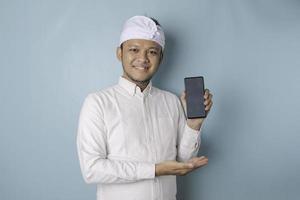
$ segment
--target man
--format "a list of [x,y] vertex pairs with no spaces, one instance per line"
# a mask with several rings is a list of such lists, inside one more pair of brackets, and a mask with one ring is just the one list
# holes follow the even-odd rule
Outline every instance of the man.
[[[126,21],[121,34],[119,46],[116,53],[123,66],[123,74],[119,79],[118,84],[97,92],[89,94],[86,98],[81,110],[78,129],[77,144],[80,164],[84,180],[88,183],[97,184],[97,200],[176,200],[176,175],[184,175],[208,163],[208,159],[204,157],[196,157],[200,146],[200,131],[204,118],[186,120],[185,113],[186,108],[185,93],[181,94],[181,103],[176,95],[152,86],[151,79],[156,72],[162,60],[165,42],[165,38],[162,28],[156,20],[143,16],[134,16]],[[205,108],[208,113],[212,105],[212,95],[206,88],[205,95]]]

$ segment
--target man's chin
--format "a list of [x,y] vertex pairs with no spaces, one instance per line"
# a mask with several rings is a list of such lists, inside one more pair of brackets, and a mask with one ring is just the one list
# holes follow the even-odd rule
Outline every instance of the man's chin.
[[130,76],[126,75],[133,81],[139,83],[146,83],[150,81],[152,77],[140,77]]
[[143,79],[132,79],[133,81],[141,83],[146,83],[150,81],[152,79],[150,78],[147,78]]

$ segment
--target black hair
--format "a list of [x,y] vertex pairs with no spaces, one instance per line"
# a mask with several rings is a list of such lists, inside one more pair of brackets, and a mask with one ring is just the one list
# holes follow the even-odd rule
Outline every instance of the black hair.
[[152,17],[149,18],[152,19],[155,23],[156,25],[161,26],[157,19],[156,19]]

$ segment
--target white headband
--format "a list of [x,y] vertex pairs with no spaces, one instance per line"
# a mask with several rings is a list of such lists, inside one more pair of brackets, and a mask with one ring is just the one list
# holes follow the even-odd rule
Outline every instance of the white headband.
[[124,25],[121,34],[119,43],[119,47],[124,42],[131,39],[143,39],[150,40],[156,42],[161,46],[163,51],[165,44],[165,38],[163,30],[161,26],[155,24],[155,22],[151,19],[147,17],[143,16],[134,16],[127,20]]

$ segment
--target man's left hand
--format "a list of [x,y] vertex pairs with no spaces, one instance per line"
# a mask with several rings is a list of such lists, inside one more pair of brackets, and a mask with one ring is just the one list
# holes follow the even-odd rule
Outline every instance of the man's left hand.
[[[207,116],[211,108],[213,103],[212,98],[213,95],[210,93],[209,89],[205,89],[204,98],[204,103],[205,107],[206,115]],[[197,118],[193,119],[187,119],[187,125],[191,128],[196,130],[200,130],[200,129],[205,118]],[[181,99],[182,104],[184,108],[185,113],[187,113],[186,99],[186,92],[184,91],[181,95],[180,99]]]

